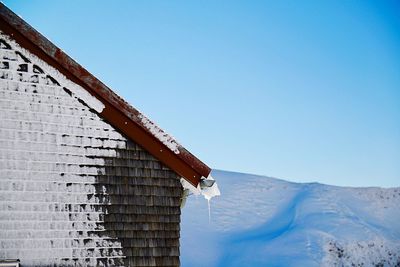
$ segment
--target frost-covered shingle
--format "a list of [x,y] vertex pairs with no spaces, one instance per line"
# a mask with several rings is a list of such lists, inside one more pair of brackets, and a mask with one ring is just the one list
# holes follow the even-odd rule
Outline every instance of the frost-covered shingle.
[[180,205],[182,189],[177,175],[136,144],[126,138],[98,115],[103,106],[83,89],[62,75],[55,69],[18,45],[15,41],[0,32],[0,229],[0,259],[20,258],[23,265],[80,265],[179,266],[179,239]]

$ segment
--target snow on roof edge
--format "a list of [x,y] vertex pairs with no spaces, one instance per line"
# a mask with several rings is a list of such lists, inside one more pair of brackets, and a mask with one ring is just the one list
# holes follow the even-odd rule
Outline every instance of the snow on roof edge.
[[150,131],[151,134],[155,137],[173,152],[176,154],[180,154],[179,148],[181,145],[170,135],[165,132],[156,124],[141,113],[139,113],[138,118],[139,118],[141,123],[146,129]]

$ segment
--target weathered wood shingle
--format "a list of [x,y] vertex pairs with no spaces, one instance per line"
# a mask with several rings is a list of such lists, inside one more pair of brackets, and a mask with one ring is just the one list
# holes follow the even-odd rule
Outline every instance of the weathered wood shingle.
[[[104,193],[110,198],[111,205],[107,207],[107,213],[104,220],[106,230],[117,230],[113,233],[121,241],[126,263],[132,266],[174,266],[179,265],[179,237],[180,211],[180,204],[182,191],[178,176],[131,141],[128,141],[125,149],[117,149],[117,156],[105,161],[105,175],[100,175],[96,186],[107,189]],[[143,156],[135,159],[128,156],[130,154]],[[142,230],[139,235],[135,235],[137,231],[131,230]]]
[[103,265],[148,266],[179,266],[179,243],[180,205],[182,190],[178,175],[132,141],[126,138],[103,119],[74,93],[74,84],[61,75],[55,75],[57,71],[22,48],[7,36],[0,32],[0,259],[20,258],[22,266],[65,266],[78,265],[99,266]]

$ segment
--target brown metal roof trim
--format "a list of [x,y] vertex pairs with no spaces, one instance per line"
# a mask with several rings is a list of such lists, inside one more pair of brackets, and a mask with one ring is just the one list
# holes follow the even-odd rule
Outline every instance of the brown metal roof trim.
[[143,115],[137,110],[131,106],[109,88],[42,35],[4,5],[0,2],[0,26],[2,31],[7,34],[12,36],[19,44],[58,70],[71,80],[84,88],[103,103],[105,107],[100,115],[112,125],[141,146],[166,165],[193,184],[197,186],[202,176],[206,177],[210,174],[211,169],[174,140],[178,145],[179,154],[177,154],[172,151],[160,140],[154,135],[150,131],[144,124],[141,118]]

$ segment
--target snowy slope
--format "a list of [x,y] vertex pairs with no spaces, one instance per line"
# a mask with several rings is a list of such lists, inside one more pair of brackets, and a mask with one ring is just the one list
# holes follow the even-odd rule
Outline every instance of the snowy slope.
[[212,176],[217,180],[222,195],[211,200],[211,217],[209,222],[207,203],[202,197],[190,196],[182,212],[181,249],[181,261],[183,267],[210,266],[366,266],[400,266],[400,188],[357,188],[337,187],[315,183],[305,184],[292,183],[277,179],[260,176],[221,171],[213,171]]

